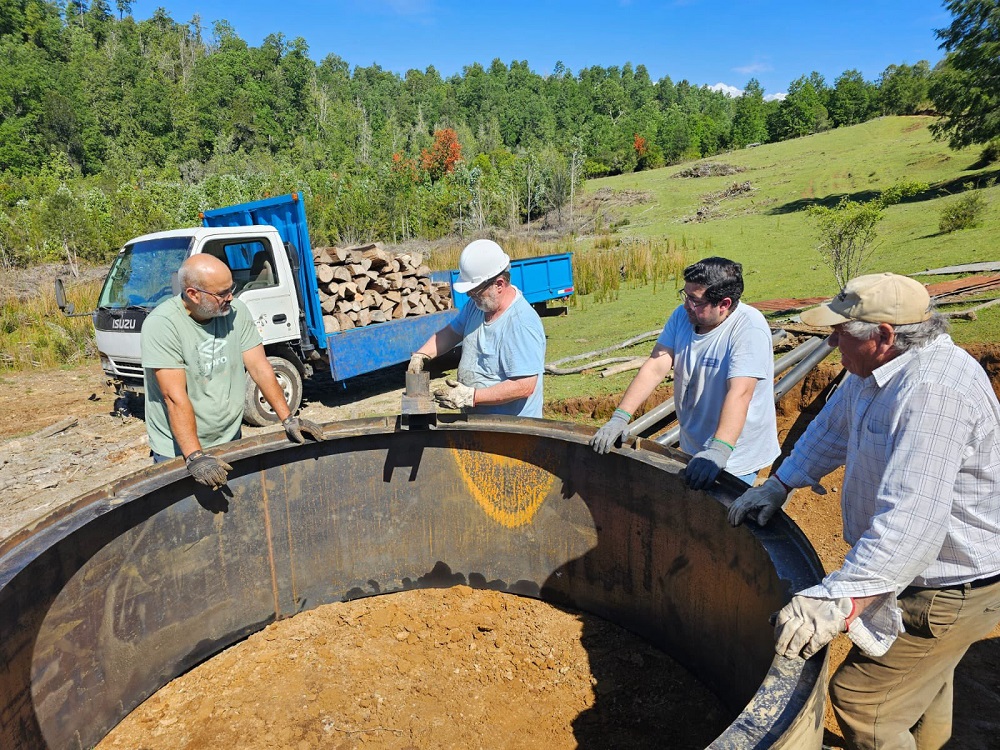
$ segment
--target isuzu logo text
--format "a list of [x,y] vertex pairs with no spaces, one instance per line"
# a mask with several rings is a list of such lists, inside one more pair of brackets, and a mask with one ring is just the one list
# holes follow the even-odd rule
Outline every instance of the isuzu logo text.
[[130,329],[134,330],[136,327],[136,319],[112,319],[112,329]]

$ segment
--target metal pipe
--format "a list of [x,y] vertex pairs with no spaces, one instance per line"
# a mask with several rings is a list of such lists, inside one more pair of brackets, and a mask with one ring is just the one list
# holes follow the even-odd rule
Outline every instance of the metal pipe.
[[799,345],[776,360],[774,364],[774,374],[777,376],[786,370],[790,368],[809,354],[817,347],[824,344],[825,340],[819,337],[810,337]]
[[822,340],[822,345],[818,347],[787,373],[775,386],[775,402],[787,393],[824,359],[832,353],[834,349],[829,346],[829,337]]

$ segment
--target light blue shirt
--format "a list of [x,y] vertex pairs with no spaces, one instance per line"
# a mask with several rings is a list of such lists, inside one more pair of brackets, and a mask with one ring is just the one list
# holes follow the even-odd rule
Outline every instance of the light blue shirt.
[[657,342],[673,352],[675,406],[681,430],[680,449],[692,455],[708,447],[717,429],[730,378],[751,377],[757,380],[743,429],[725,469],[736,477],[746,475],[771,464],[780,453],[773,396],[773,351],[769,326],[760,312],[743,302],[719,326],[705,334],[697,334],[682,305],[671,315]]
[[512,305],[491,322],[485,322],[485,313],[477,308],[471,298],[463,307],[457,319],[450,326],[462,336],[462,353],[458,371],[458,381],[474,388],[485,388],[513,378],[537,375],[536,385],[530,396],[503,404],[476,406],[468,411],[479,414],[500,414],[541,418],[545,348],[545,333],[538,315],[516,287],[517,296]]

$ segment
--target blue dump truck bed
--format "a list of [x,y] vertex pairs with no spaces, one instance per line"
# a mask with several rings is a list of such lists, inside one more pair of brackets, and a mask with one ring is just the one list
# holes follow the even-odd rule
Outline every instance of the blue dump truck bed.
[[[457,293],[452,289],[453,309],[380,323],[329,334],[325,331],[304,206],[300,193],[293,194],[206,211],[203,215],[203,224],[208,227],[230,227],[269,225],[277,229],[282,239],[296,250],[292,264],[297,278],[301,304],[311,345],[327,354],[333,379],[339,381],[403,362],[434,333],[452,322],[468,299],[467,295]],[[573,294],[572,253],[564,253],[511,261],[511,280],[522,292],[529,303],[540,306],[549,300],[566,298]],[[432,280],[453,283],[459,278],[458,270],[432,273]]]
[[[433,334],[453,321],[469,298],[451,288],[454,309],[366,326],[328,335],[327,342],[331,371],[335,380],[341,380],[403,362]],[[572,253],[563,253],[511,261],[511,281],[532,305],[539,305],[551,300],[565,298],[573,294]],[[453,285],[459,278],[458,270],[431,273],[433,281],[446,281]]]
[[[520,290],[528,302],[535,305],[558,299],[566,298],[573,294],[574,288],[571,253],[563,253],[516,260],[511,262],[511,283]],[[456,292],[452,288],[452,294],[455,306],[460,309],[468,299],[467,295]],[[452,284],[459,280],[459,270],[448,271],[446,279]]]

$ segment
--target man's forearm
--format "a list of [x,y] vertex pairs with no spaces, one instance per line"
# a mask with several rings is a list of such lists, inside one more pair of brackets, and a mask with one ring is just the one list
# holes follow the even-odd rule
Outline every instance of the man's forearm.
[[266,401],[271,406],[279,420],[282,421],[291,415],[290,409],[285,399],[283,391],[274,374],[273,370],[268,363],[269,372],[251,372],[251,377],[257,385]]
[[165,398],[165,403],[168,419],[172,434],[181,451],[181,456],[185,457],[202,448],[197,433],[197,424],[193,406],[188,398],[174,400],[169,398]]
[[449,327],[445,327],[430,337],[415,353],[427,354],[430,360],[448,352],[460,343],[462,336]]
[[631,414],[635,413],[669,372],[669,367],[664,374],[657,366],[655,360],[647,360],[628,387],[619,404],[620,408]]
[[749,406],[755,389],[747,384],[735,384],[730,387],[725,396],[720,414],[719,421],[714,437],[735,447],[745,425]]
[[529,397],[533,392],[537,383],[538,376],[530,376],[522,378],[509,379],[488,387],[476,389],[476,405],[498,405]]

